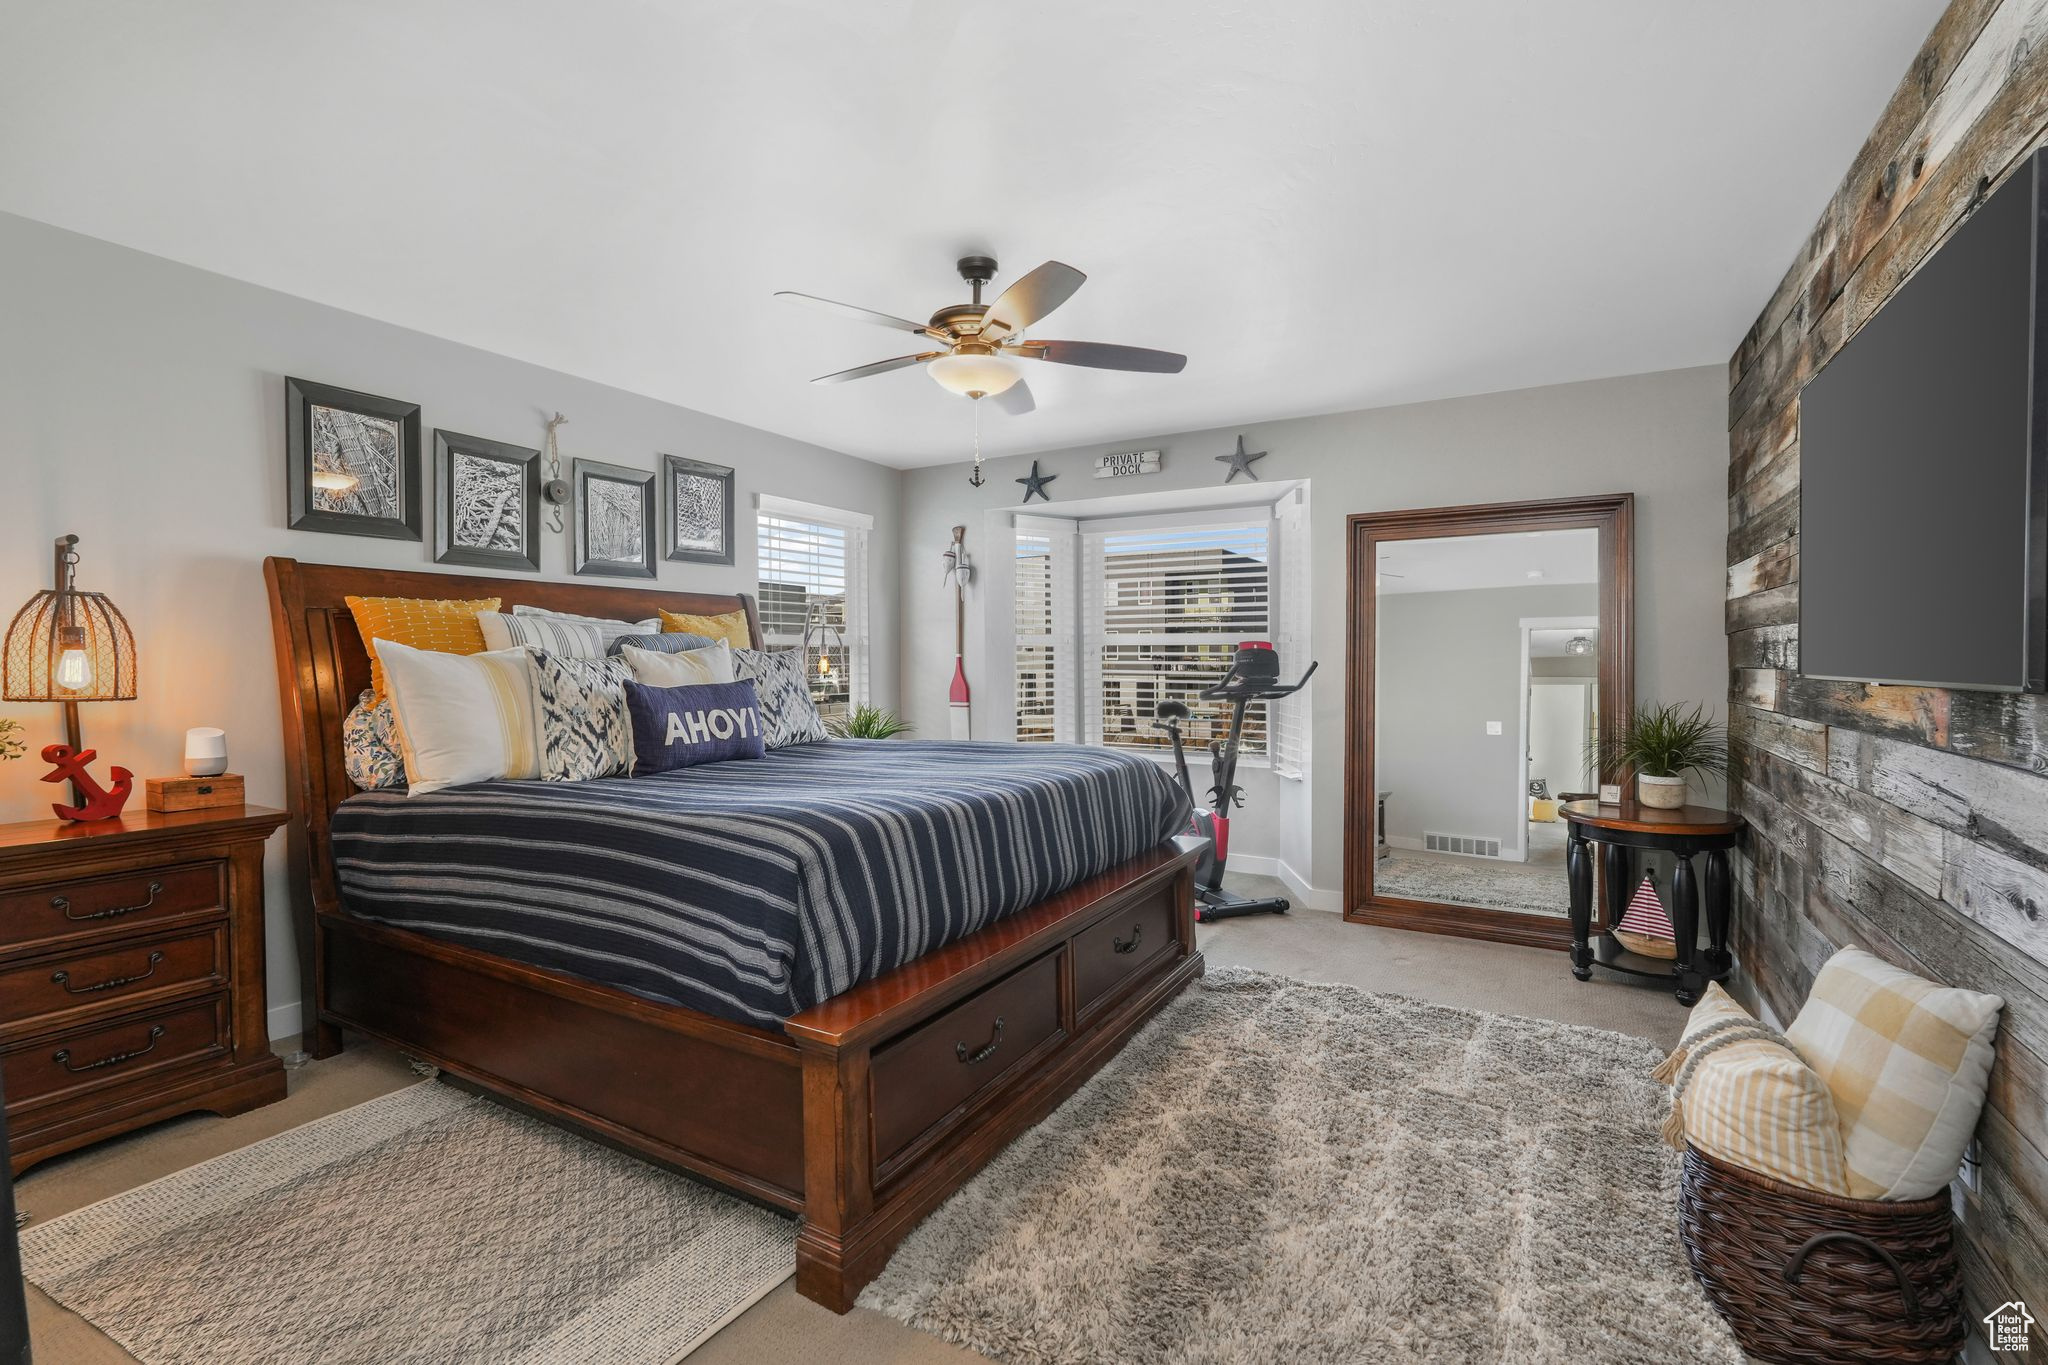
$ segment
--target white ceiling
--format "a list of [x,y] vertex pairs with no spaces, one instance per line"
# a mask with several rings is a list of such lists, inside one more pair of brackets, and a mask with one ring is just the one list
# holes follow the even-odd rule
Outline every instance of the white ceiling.
[[1510,533],[1383,542],[1379,544],[1377,589],[1382,595],[1512,587],[1537,587],[1598,582],[1598,533],[1593,529]]
[[1560,658],[1573,657],[1567,647],[1571,639],[1582,636],[1595,643],[1599,635],[1596,627],[1589,626],[1574,628],[1541,628],[1530,631],[1530,657]]
[[0,0],[0,209],[895,465],[942,463],[968,454],[969,406],[912,369],[842,386],[807,386],[809,377],[916,349],[915,338],[803,311],[769,295],[797,289],[917,318],[966,296],[952,261],[972,249],[999,256],[1007,279],[1050,257],[1089,272],[1086,288],[1034,334],[1184,350],[1188,369],[1172,378],[1033,366],[1038,413],[983,416],[985,452],[1014,452],[1725,360],[1780,276],[1940,11],[1944,0],[1747,0],[1645,5],[1642,0],[1184,1],[1111,6],[1095,0],[754,0],[716,5],[635,0],[361,0],[327,5],[255,0]]

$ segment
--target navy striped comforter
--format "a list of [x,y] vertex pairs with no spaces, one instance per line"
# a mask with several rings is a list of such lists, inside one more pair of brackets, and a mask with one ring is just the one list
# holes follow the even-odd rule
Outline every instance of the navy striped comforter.
[[1146,851],[1183,828],[1187,799],[1155,762],[1109,749],[1039,744],[833,741],[772,750],[763,760],[722,762],[646,778],[567,783],[495,781],[414,798],[397,791],[353,795],[332,820],[334,852],[344,903],[352,913],[727,1018],[766,1027]]

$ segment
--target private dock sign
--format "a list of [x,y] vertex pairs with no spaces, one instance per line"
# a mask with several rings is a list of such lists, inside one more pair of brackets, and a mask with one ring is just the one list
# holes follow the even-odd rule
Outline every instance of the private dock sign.
[[1106,454],[1096,458],[1093,473],[1095,478],[1119,478],[1159,472],[1162,466],[1162,452],[1158,450],[1147,450]]

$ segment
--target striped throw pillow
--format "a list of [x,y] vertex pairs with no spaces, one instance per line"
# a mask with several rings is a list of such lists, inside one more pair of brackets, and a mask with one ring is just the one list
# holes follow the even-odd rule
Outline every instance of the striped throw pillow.
[[1836,1107],[1824,1083],[1780,1035],[1757,1021],[1716,983],[1710,985],[1692,1012],[1677,1050],[1658,1072],[1659,1078],[1674,1081],[1673,1111],[1664,1135],[1676,1147],[1682,1139],[1712,1156],[1802,1188],[1837,1195],[1849,1193],[1848,1170]]
[[1849,1193],[1857,1197],[1908,1200],[1932,1197],[1953,1180],[1984,1105],[2002,999],[1996,996],[1936,985],[1854,947],[1841,949],[1823,966],[1801,1011],[1787,1031],[1790,1041],[1828,1086],[1840,1116],[1849,1169]]
[[387,670],[391,701],[397,720],[410,796],[421,796],[447,787],[501,778],[533,779],[539,776],[539,748],[531,679],[532,653],[526,649],[459,655],[413,648],[390,641],[379,641]]
[[476,618],[487,649],[493,651],[529,646],[560,658],[596,659],[605,656],[607,640],[598,623],[553,616],[482,612]]
[[512,607],[512,615],[524,618],[540,618],[573,622],[596,627],[608,650],[612,642],[623,636],[639,633],[655,633],[662,629],[658,618],[629,621],[607,618],[584,616],[572,613],[556,612],[521,604]]

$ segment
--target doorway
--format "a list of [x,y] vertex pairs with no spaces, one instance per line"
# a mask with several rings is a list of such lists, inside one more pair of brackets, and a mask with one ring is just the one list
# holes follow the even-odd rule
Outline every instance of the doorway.
[[1587,770],[1586,747],[1602,716],[1625,713],[1632,686],[1632,497],[1624,496],[1360,515],[1350,518],[1350,674],[1348,678],[1345,914],[1356,921],[1561,948],[1570,938],[1561,799],[1591,792],[1598,778]]

